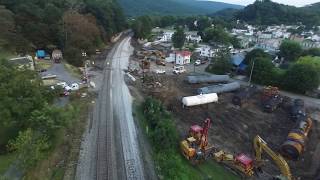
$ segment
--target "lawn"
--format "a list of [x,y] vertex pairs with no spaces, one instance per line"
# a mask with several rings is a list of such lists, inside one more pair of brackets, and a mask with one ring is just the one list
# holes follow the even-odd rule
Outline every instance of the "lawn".
[[0,155],[0,177],[4,172],[5,174],[5,172],[14,161],[15,157],[14,154],[11,153],[9,154]]
[[0,59],[10,59],[15,57],[17,56],[9,52],[0,52]]
[[63,62],[63,64],[68,72],[73,76],[78,78],[81,79],[82,75],[82,73],[79,68],[76,67],[72,65],[67,63],[68,62]]
[[53,64],[52,61],[46,60],[35,60],[36,68],[39,70],[45,69],[49,69]]

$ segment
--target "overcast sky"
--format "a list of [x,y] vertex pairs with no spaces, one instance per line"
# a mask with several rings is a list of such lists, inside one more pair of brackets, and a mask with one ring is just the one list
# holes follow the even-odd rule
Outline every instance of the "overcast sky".
[[[272,0],[272,1],[284,4],[297,6],[299,7],[310,4],[318,2],[320,2],[320,0]],[[256,0],[211,0],[214,1],[218,1],[227,3],[243,5],[247,5],[252,3]]]

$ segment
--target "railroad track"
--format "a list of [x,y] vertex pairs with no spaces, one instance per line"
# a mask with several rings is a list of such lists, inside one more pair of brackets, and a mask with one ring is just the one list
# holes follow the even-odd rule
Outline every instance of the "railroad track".
[[124,76],[125,72],[123,71],[126,67],[131,53],[128,49],[132,50],[130,46],[130,37],[127,37],[118,42],[109,54],[103,66],[103,78],[101,88],[96,102],[92,119],[90,122],[89,129],[85,135],[82,147],[83,151],[80,153],[76,179],[83,180],[121,180],[125,179],[130,180],[144,180],[143,166],[140,157],[139,148],[137,144],[137,136],[135,126],[133,120],[131,106],[131,97],[128,89],[124,81]]

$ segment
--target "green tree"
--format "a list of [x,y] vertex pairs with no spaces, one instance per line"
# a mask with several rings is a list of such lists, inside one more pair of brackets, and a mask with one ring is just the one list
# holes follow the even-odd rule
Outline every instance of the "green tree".
[[184,45],[186,38],[186,36],[183,29],[184,28],[178,27],[172,37],[173,46],[176,48],[177,48],[181,49]]
[[135,20],[133,22],[131,26],[134,32],[134,37],[135,37],[139,39],[146,39],[150,35],[152,28],[152,21],[150,17],[148,16],[142,16],[140,17],[139,17]]
[[[273,83],[275,79],[274,72],[274,68],[275,68],[270,59],[263,57],[257,57],[254,62],[254,66],[252,74],[252,81],[258,84],[268,85],[273,84]],[[253,64],[249,64],[247,71],[248,76],[250,75]]]
[[313,90],[319,87],[320,83],[320,77],[317,68],[310,64],[301,64],[297,63],[290,67],[288,71],[285,73],[283,83],[283,87],[288,90],[300,93],[305,93],[306,91]]
[[313,66],[318,72],[320,77],[320,57],[315,57],[307,56],[305,57],[298,58],[300,59],[296,62],[299,64],[305,64]]
[[212,43],[225,44],[229,44],[231,40],[231,38],[227,32],[221,26],[217,26],[213,28],[209,28],[205,29],[204,33],[202,38],[204,42]]
[[255,60],[257,58],[266,58],[270,59],[271,62],[271,56],[267,53],[265,52],[261,49],[255,49],[246,54],[244,61],[245,64],[250,65],[252,64],[253,60]]
[[63,20],[65,24],[65,30],[67,34],[67,39],[66,44],[65,55],[68,62],[76,66],[83,65],[83,58],[79,58],[81,51],[86,51],[89,55],[94,53],[96,48],[99,46],[99,42],[101,42],[100,30],[97,26],[95,17],[90,14],[84,15],[78,13],[74,11],[66,11],[63,17]]
[[218,74],[225,74],[229,72],[231,70],[232,66],[230,52],[229,54],[228,50],[220,50],[216,57],[212,59],[212,63],[208,65],[207,69],[206,70],[211,73]]
[[25,170],[31,168],[36,165],[36,163],[44,157],[44,152],[49,148],[49,144],[46,137],[42,135],[40,135],[29,129],[26,130],[22,132],[21,133],[20,131],[18,136],[15,140],[11,140],[8,145],[9,152],[10,151],[15,151],[18,157],[17,157],[19,161],[19,166]]
[[282,57],[287,61],[296,61],[298,59],[302,52],[302,48],[298,42],[288,40],[284,40],[280,46],[280,56]]
[[241,47],[240,40],[236,37],[234,36],[230,38],[230,43],[232,44],[233,48],[238,49],[242,48]]
[[32,128],[34,130],[43,134],[47,135],[48,137],[52,137],[57,130],[65,126],[67,121],[66,111],[60,108],[46,104],[45,104],[43,108],[42,109],[36,110],[31,113],[31,117],[27,120],[28,126]]
[[12,40],[12,36],[14,36],[15,26],[14,15],[11,11],[0,5],[0,43],[0,49],[2,47],[7,49],[10,48],[10,40]]

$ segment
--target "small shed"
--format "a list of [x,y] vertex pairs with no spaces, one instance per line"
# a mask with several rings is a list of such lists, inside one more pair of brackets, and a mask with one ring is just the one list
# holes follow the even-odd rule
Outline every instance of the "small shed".
[[39,59],[44,59],[46,55],[45,50],[37,50],[36,53],[36,57]]
[[245,65],[244,63],[245,55],[242,53],[238,53],[236,54],[231,57],[232,63],[234,67],[234,68],[237,72],[241,72],[240,73],[245,71],[247,67],[246,63]]

